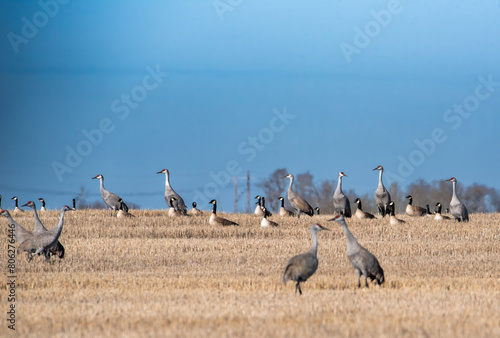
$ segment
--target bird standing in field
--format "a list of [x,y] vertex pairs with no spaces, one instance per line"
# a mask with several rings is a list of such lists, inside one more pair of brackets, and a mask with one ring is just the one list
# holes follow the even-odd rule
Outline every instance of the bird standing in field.
[[320,215],[320,208],[319,207],[315,207],[314,210],[316,213],[316,215]]
[[438,202],[435,206],[435,213],[434,220],[450,220],[450,217],[441,214],[442,206],[440,202]]
[[290,258],[285,268],[282,278],[282,282],[285,284],[290,280],[296,282],[295,293],[296,294],[298,289],[300,296],[302,293],[300,283],[305,281],[315,273],[318,267],[317,251],[318,245],[317,232],[324,230],[330,230],[317,223],[310,227],[310,232],[312,237],[313,243],[310,249],[306,252]]
[[99,179],[100,181],[100,190],[101,196],[103,200],[107,206],[111,211],[111,216],[113,211],[117,212],[119,210],[121,205],[123,211],[128,212],[128,208],[126,204],[122,201],[120,204],[120,197],[113,193],[112,193],[105,189],[103,183],[104,179],[103,175],[98,175],[92,178],[93,179]]
[[171,203],[171,199],[173,196],[176,200],[178,205],[177,204],[178,210],[179,210],[184,214],[186,213],[187,209],[187,208],[184,201],[180,195],[176,193],[172,187],[171,186],[169,180],[169,172],[166,168],[156,173],[159,174],[165,174],[165,199],[168,206],[175,209],[170,203]]
[[209,220],[209,224],[214,225],[220,225],[224,226],[239,225],[236,223],[216,215],[217,203],[215,199],[213,199],[208,203],[213,204],[213,209]]
[[388,206],[389,207],[390,223],[392,225],[397,225],[407,223],[403,220],[399,220],[401,219],[396,218],[395,213],[395,205],[393,201],[391,201]]
[[264,213],[266,217],[268,217],[272,216],[272,213],[266,208],[265,203],[265,197],[262,197],[261,200],[262,204],[261,206]]
[[254,198],[257,199],[256,206],[254,212],[255,215],[262,217],[264,214],[262,207],[262,197],[259,195],[258,195]]
[[42,204],[41,208],[40,209],[41,212],[45,212],[46,210],[46,203],[44,199],[42,198],[38,198]]
[[279,199],[279,200],[281,204],[279,212],[280,216],[284,217],[287,216],[293,216],[293,212],[289,210],[285,209],[284,202],[284,198],[280,196]]
[[365,286],[368,287],[368,278],[372,281],[375,280],[378,285],[384,283],[384,272],[375,256],[366,249],[360,245],[356,239],[349,230],[343,216],[341,215],[337,215],[331,220],[335,221],[341,225],[347,237],[347,255],[358,277],[358,289],[361,285],[360,279],[362,274],[365,278]]
[[75,211],[76,211],[76,200],[74,197],[72,200],[72,210]]
[[300,219],[300,214],[301,212],[306,214],[312,217],[313,215],[313,209],[310,205],[305,199],[298,195],[292,190],[292,186],[294,181],[294,177],[291,173],[287,175],[282,178],[288,178],[291,180],[290,181],[287,193],[287,197],[290,204],[296,211],[298,219],[299,217]]
[[409,195],[405,197],[408,199],[408,203],[406,207],[406,214],[410,216],[424,216],[426,213],[426,209],[418,206],[414,206],[412,205],[413,201],[413,197],[410,195]]
[[391,200],[391,198],[390,194],[385,187],[382,180],[383,172],[384,171],[383,167],[379,165],[374,169],[372,170],[378,170],[379,172],[379,177],[378,186],[376,190],[374,195],[375,197],[375,201],[379,211],[383,218],[386,214],[388,205]]
[[445,181],[451,181],[453,184],[453,189],[452,198],[450,204],[450,212],[453,217],[455,221],[459,221],[468,222],[469,220],[468,212],[466,207],[459,199],[456,192],[456,187],[457,181],[455,177],[453,177],[448,180]]
[[357,205],[357,209],[355,213],[355,217],[356,217],[359,219],[372,219],[376,217],[373,214],[366,212],[362,210],[362,203],[360,199],[358,198],[356,198],[355,202]]
[[15,202],[15,204],[14,213],[21,212],[25,211],[21,209],[20,209],[18,205],[18,198],[19,197],[16,196],[12,197],[12,201],[13,199]]
[[54,246],[57,243],[62,231],[64,220],[64,216],[65,212],[71,210],[68,206],[64,206],[61,210],[61,215],[60,220],[57,226],[39,235],[35,236],[28,240],[22,243],[18,248],[18,253],[25,251],[29,252],[28,253],[28,262],[30,262],[34,256],[40,253],[44,252],[45,254],[46,262],[50,257],[50,248]]
[[343,171],[338,174],[338,182],[337,187],[333,195],[333,202],[334,210],[336,214],[341,214],[349,218],[351,217],[351,213],[350,202],[346,195],[342,192],[342,177],[348,177]]

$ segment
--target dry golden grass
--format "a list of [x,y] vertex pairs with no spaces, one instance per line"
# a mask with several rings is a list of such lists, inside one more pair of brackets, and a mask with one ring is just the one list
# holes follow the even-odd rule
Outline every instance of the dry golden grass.
[[[346,238],[338,223],[327,222],[328,216],[289,218],[272,217],[281,227],[272,229],[260,228],[260,219],[252,215],[222,214],[239,223],[239,227],[216,227],[208,225],[208,216],[175,218],[166,217],[163,211],[132,211],[137,217],[125,220],[112,217],[106,210],[67,212],[61,240],[66,249],[66,258],[50,264],[37,257],[28,265],[25,254],[17,256],[17,333],[23,336],[217,336],[287,336],[369,336],[500,337],[500,214],[472,214],[470,223],[438,222],[425,217],[413,218],[399,216],[408,222],[402,227],[389,226],[388,219],[369,221],[348,220],[348,225],[358,241],[377,256],[385,272],[387,282],[380,287],[371,284],[369,289],[358,289],[356,276],[346,256]],[[281,284],[281,275],[288,258],[309,249],[311,242],[308,227],[317,221],[333,231],[319,233],[319,270],[302,286],[303,296],[294,295],[294,283]],[[40,215],[48,229],[56,225],[59,215],[56,210]],[[13,217],[31,230],[34,224],[31,211]],[[0,268],[6,272],[6,251],[2,250]],[[2,237],[7,239],[7,220],[2,217]],[[2,292],[1,312],[5,314],[8,304]],[[0,281],[0,288],[6,291],[6,277]],[[7,332],[7,323],[3,320],[1,332]]]

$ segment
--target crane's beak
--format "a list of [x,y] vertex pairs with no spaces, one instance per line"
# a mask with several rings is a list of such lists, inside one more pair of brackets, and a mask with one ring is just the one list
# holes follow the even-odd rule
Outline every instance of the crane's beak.
[[22,207],[28,206],[28,203],[25,204],[20,207]]
[[97,179],[99,175],[96,176],[91,179]]

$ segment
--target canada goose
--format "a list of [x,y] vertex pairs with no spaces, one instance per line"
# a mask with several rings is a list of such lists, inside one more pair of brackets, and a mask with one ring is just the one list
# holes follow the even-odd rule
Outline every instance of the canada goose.
[[315,207],[314,210],[316,213],[316,215],[320,215],[320,208],[319,207]]
[[426,216],[435,216],[431,213],[430,209],[429,204],[427,204],[426,207]]
[[119,200],[121,199],[120,197],[113,193],[112,193],[105,189],[103,183],[104,179],[103,175],[98,175],[92,178],[93,179],[99,179],[100,181],[100,190],[101,196],[103,200],[109,209],[116,212],[121,209],[120,208],[120,204],[121,206],[124,211],[128,212],[128,208],[126,204],[122,201],[121,205]]
[[46,210],[46,203],[43,198],[38,198],[38,200],[40,200],[42,204],[41,208],[40,209],[41,212],[45,212]]
[[290,181],[287,193],[287,197],[290,204],[296,211],[298,219],[299,217],[300,219],[300,214],[301,212],[306,214],[312,217],[313,215],[313,210],[309,203],[303,198],[295,193],[292,189],[292,186],[294,181],[294,177],[291,173],[287,175],[282,178],[288,178],[291,180]]
[[15,206],[14,213],[22,212],[25,210],[20,209],[18,205],[18,198],[19,197],[15,196],[11,198],[13,199],[12,200],[16,201],[15,202]]
[[198,209],[197,208],[197,204],[198,203],[194,202],[192,204],[192,209],[188,211],[188,215],[195,216],[201,215],[204,213]]
[[164,193],[166,203],[169,207],[173,207],[170,203],[172,197],[175,197],[178,204],[178,210],[180,210],[184,215],[186,212],[187,208],[181,196],[175,192],[173,188],[171,186],[169,180],[169,172],[166,168],[156,173],[159,174],[165,174],[165,195]]
[[258,195],[254,198],[257,199],[256,206],[254,212],[254,214],[260,217],[261,217],[265,214],[264,213],[262,206],[262,197],[259,195]]
[[[180,208],[179,204],[176,198],[172,196],[170,199],[170,203],[168,203],[172,206],[169,210],[169,211],[168,215],[171,217],[179,217],[184,215],[184,213]],[[173,209],[173,212],[171,212],[171,209]]]
[[442,206],[440,202],[438,202],[435,206],[435,213],[434,220],[450,220],[450,217],[441,214]]
[[264,215],[261,221],[261,226],[264,227],[269,227],[267,226],[275,227],[279,226],[278,223],[271,221],[266,218],[267,217],[266,213],[266,209],[264,207]]
[[378,208],[380,214],[381,214],[383,218],[387,212],[387,208],[388,204],[391,200],[391,198],[390,194],[386,189],[384,185],[382,180],[383,172],[384,171],[383,167],[379,165],[379,166],[372,170],[379,170],[379,177],[378,186],[375,192],[375,201]]
[[406,207],[406,214],[410,216],[422,216],[426,214],[426,209],[423,208],[418,206],[413,206],[412,203],[413,199],[411,195],[409,195],[405,197],[408,199],[408,203]]
[[123,210],[123,201],[120,197],[119,202],[120,206],[118,211],[117,214],[117,218],[129,218],[136,217],[127,211]]
[[450,204],[450,211],[455,221],[461,221],[468,222],[469,220],[468,212],[466,207],[459,199],[456,192],[456,185],[457,181],[455,177],[453,177],[446,181],[451,181],[453,184],[453,189],[452,198]]
[[401,220],[395,217],[395,205],[393,201],[391,201],[388,206],[389,206],[390,224],[393,225],[397,225],[405,223],[407,223],[403,220]]
[[350,203],[349,199],[345,195],[342,190],[342,177],[349,177],[341,171],[338,175],[338,182],[337,187],[333,195],[333,200],[334,212],[337,214],[341,214],[349,218],[351,217],[351,212]]
[[75,211],[76,211],[76,200],[74,197],[72,200],[72,210]]
[[356,198],[355,202],[357,205],[357,209],[355,213],[355,216],[359,219],[372,219],[376,217],[372,214],[367,212],[364,212],[362,209],[362,204],[360,199],[358,198]]
[[315,273],[318,267],[317,251],[318,247],[318,243],[317,232],[324,230],[330,230],[317,223],[310,227],[310,231],[313,243],[310,249],[305,253],[294,256],[290,258],[285,268],[282,278],[282,282],[286,284],[288,280],[296,282],[295,293],[296,294],[298,289],[300,296],[302,293],[300,283],[305,281]]
[[231,225],[238,225],[238,224],[229,220],[223,218],[216,215],[217,203],[215,199],[213,199],[208,203],[213,204],[213,209],[209,220],[209,224],[214,225],[230,226]]
[[272,213],[266,208],[265,203],[265,197],[263,197],[261,198],[262,206],[261,204],[262,210],[264,213],[266,217],[268,217],[272,216]]
[[287,216],[293,216],[293,212],[286,209],[285,210],[284,203],[284,198],[280,196],[279,199],[279,200],[281,203],[280,209],[279,212],[280,216],[284,217]]

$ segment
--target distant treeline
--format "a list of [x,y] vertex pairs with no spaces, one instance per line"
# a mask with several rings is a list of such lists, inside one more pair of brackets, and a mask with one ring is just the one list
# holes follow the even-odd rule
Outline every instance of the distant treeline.
[[[428,203],[432,212],[437,201],[442,203],[443,213],[451,201],[452,189],[452,183],[441,180],[435,180],[428,182],[421,179],[409,185],[404,191],[397,182],[393,182],[389,188],[392,200],[395,202],[398,213],[403,213],[407,203],[406,195],[413,195],[413,205],[417,205],[425,208]],[[323,213],[333,213],[333,194],[336,188],[336,180],[325,180],[316,185],[312,174],[307,172],[295,175],[294,191],[306,199],[314,209],[317,205]],[[457,193],[460,199],[467,207],[470,213],[480,212],[484,213],[500,211],[500,192],[494,188],[475,183],[469,186],[465,186],[459,182],[457,189]],[[286,168],[276,169],[268,178],[261,179],[256,186],[261,189],[270,207],[277,211],[279,195],[285,197],[288,185],[282,178],[288,173]],[[346,179],[343,183],[343,191],[348,197],[351,203],[351,208],[354,212],[356,206],[353,201],[359,197],[362,201],[364,210],[370,212],[376,212],[374,197],[377,182],[375,176],[374,180],[373,193],[356,194],[355,189],[346,189],[349,185]]]

